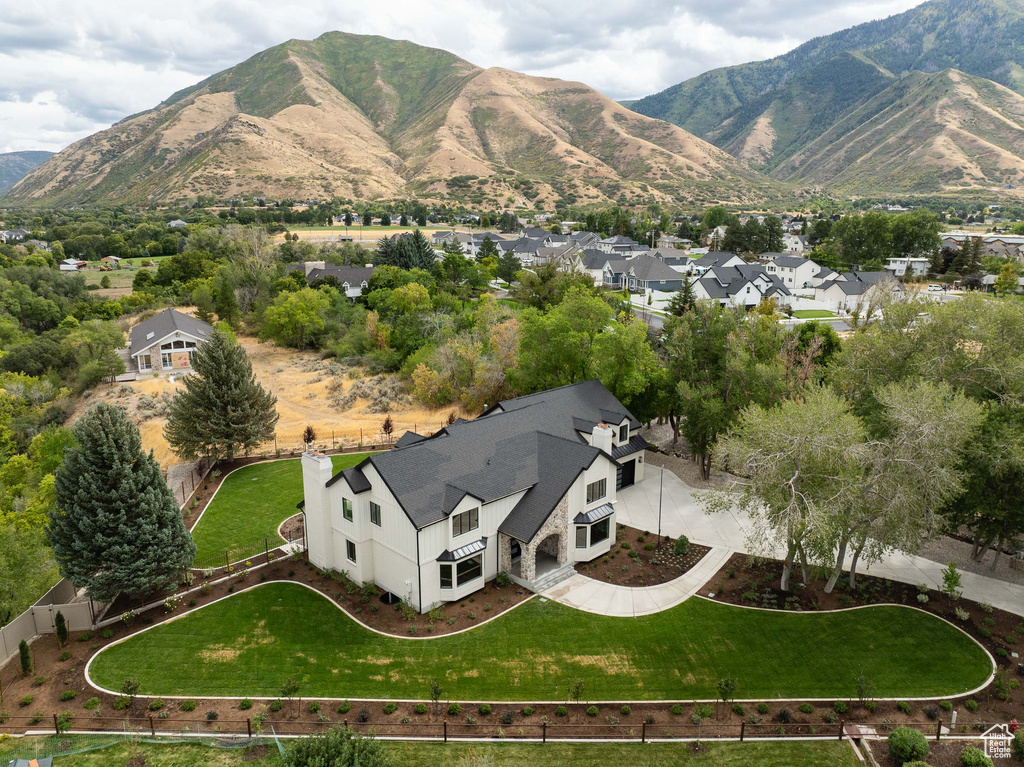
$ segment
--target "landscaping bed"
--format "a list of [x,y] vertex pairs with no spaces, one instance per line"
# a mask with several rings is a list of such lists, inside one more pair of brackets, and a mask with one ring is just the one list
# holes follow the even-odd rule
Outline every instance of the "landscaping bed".
[[710,549],[704,546],[689,543],[684,537],[677,542],[668,537],[663,537],[659,545],[657,536],[619,523],[616,530],[616,539],[608,554],[586,563],[576,564],[577,572],[599,581],[627,587],[642,587],[665,583],[676,579],[696,565]]
[[[960,758],[961,752],[969,745],[983,750],[983,744],[981,740],[973,741],[958,740],[954,741],[946,740],[936,742],[934,737],[929,737],[928,742],[930,750],[925,760],[930,767],[963,767]],[[874,759],[880,767],[901,767],[889,755],[887,742],[884,738],[880,740],[865,741]],[[1008,760],[998,760],[995,764],[1005,764]]]
[[791,581],[792,591],[788,594],[778,589],[783,565],[777,560],[752,558],[744,554],[734,554],[699,593],[713,593],[716,602],[793,611],[835,610],[865,605],[900,604],[917,608],[949,621],[980,643],[995,659],[1001,676],[987,689],[973,696],[978,706],[975,712],[961,711],[958,726],[962,732],[969,732],[974,721],[1008,721],[1012,718],[1021,719],[1024,688],[1024,660],[1024,618],[992,607],[961,598],[955,601],[939,591],[862,574],[858,574],[856,588],[850,588],[844,573],[831,594],[824,594],[824,579],[817,573],[805,587],[800,581],[799,568],[795,569]]

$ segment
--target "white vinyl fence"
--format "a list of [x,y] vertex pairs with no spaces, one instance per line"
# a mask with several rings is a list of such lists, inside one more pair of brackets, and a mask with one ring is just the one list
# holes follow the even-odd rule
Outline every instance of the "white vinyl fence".
[[76,591],[69,581],[62,579],[31,607],[0,629],[0,665],[18,653],[19,642],[23,640],[30,641],[41,634],[55,633],[55,616],[58,611],[62,613],[67,623],[69,631],[85,631],[94,629],[94,615],[101,615],[104,606],[95,605],[89,601],[73,601],[76,597]]

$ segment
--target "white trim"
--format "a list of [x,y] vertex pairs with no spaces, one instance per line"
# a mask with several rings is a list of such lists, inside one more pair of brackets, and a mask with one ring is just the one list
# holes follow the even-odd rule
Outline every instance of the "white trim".
[[186,331],[179,330],[175,330],[153,342],[148,344],[145,348],[141,349],[137,352],[130,355],[131,357],[135,357],[148,349],[152,349],[153,347],[161,344],[176,333],[195,340],[199,344],[207,342],[210,338],[202,338],[194,335]]

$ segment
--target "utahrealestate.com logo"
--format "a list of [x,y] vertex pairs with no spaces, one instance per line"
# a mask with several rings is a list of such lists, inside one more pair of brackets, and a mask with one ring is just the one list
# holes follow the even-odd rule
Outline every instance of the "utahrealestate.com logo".
[[1000,724],[992,727],[980,736],[984,742],[984,751],[987,756],[992,759],[1008,759],[1011,755],[1011,743],[1014,738],[1009,725],[1005,724]]

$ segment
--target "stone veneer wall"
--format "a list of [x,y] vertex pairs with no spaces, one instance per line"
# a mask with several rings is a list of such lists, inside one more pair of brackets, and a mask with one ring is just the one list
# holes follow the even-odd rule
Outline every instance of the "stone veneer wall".
[[[564,496],[530,542],[523,546],[520,564],[520,576],[522,580],[530,582],[534,581],[536,574],[536,554],[541,544],[550,536],[554,535],[558,536],[557,548],[552,551],[545,545],[545,552],[555,556],[560,566],[568,562],[569,523],[568,508],[568,496]],[[499,563],[501,555],[499,551]]]

